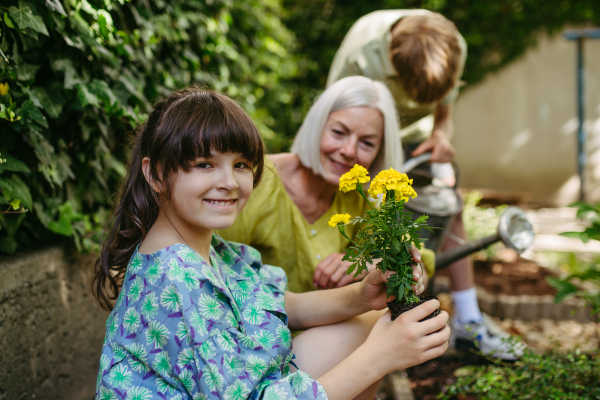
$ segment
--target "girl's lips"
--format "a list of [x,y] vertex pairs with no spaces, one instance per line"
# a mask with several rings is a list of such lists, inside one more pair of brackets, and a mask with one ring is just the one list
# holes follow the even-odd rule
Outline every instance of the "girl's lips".
[[204,199],[204,201],[212,205],[213,206],[220,208],[227,208],[233,206],[237,201],[237,199],[220,200],[212,199]]

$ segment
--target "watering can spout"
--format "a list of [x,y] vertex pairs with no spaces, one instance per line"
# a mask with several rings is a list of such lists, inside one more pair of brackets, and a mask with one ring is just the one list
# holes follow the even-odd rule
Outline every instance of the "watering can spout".
[[436,257],[436,270],[442,269],[450,265],[454,262],[477,251],[485,248],[501,240],[508,248],[511,248],[520,254],[532,248],[535,235],[532,225],[523,211],[516,207],[507,207],[501,215],[498,227],[497,233],[465,244],[447,251],[441,254]]
[[[417,173],[420,167],[432,159],[432,153],[424,153],[405,162],[401,170],[415,180],[415,187],[418,197],[406,203],[406,209],[413,214],[413,219],[423,215],[429,215],[428,223],[431,227],[436,228],[434,232],[422,232],[422,237],[427,239],[426,247],[438,252],[449,230],[452,219],[462,211],[462,202],[455,188],[436,185],[433,179],[420,181],[421,185],[417,185],[418,177],[422,176],[431,175],[430,171]],[[533,247],[534,235],[533,226],[521,209],[512,206],[506,208],[500,217],[497,232],[493,235],[479,239],[436,255],[436,270],[444,268],[456,261],[477,251],[485,248],[501,240],[509,248],[514,249],[519,255]],[[456,176],[458,171],[454,164]]]

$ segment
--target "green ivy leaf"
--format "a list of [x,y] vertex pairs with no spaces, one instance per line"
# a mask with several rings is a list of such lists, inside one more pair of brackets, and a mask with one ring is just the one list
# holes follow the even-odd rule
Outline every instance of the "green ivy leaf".
[[14,25],[12,21],[9,17],[7,12],[5,12],[4,15],[4,21],[7,26],[14,29]]
[[51,118],[58,118],[62,110],[65,100],[63,96],[60,93],[57,88],[48,92],[43,88],[37,86],[34,90],[41,105],[46,111]]
[[86,85],[82,84],[77,84],[77,97],[81,106],[84,107],[88,105],[92,105],[98,107],[99,107],[98,97],[93,94],[89,90]]
[[9,12],[10,16],[20,29],[24,29],[29,28],[35,31],[43,34],[49,36],[48,31],[41,17],[33,14],[31,7],[27,3],[23,1],[19,1],[19,9],[13,6],[9,8]]
[[112,106],[118,101],[116,96],[115,96],[110,88],[106,82],[98,80],[93,80],[88,86],[91,92],[103,101],[104,105],[107,110]]
[[14,174],[13,174],[11,178],[12,190],[12,199],[18,199],[22,202],[24,207],[30,209],[32,208],[32,197],[29,189],[26,184],[22,181],[20,177]]
[[41,65],[26,64],[22,64],[17,67],[16,73],[17,71],[17,79],[20,81],[25,81],[30,80],[35,78],[35,75],[38,70],[41,66]]
[[48,229],[56,233],[66,236],[73,236],[73,230],[70,219],[66,217],[61,216],[58,221],[53,221],[48,224]]
[[14,210],[18,210],[20,207],[21,200],[19,199],[14,199],[9,203],[13,209]]
[[42,126],[48,129],[48,124],[46,119],[42,113],[36,108],[32,100],[27,100],[22,104],[18,114],[24,119],[28,117]]
[[69,59],[57,59],[59,60],[54,60],[51,64],[52,69],[55,71],[64,71],[64,89],[72,89],[77,83],[82,83],[82,79],[79,76],[71,60]]
[[57,12],[66,17],[67,17],[67,15],[62,5],[59,0],[46,0],[46,5],[52,10]]
[[7,154],[3,153],[2,157],[6,159],[6,162],[0,164],[0,174],[5,171],[22,172],[28,173],[32,171],[21,161]]

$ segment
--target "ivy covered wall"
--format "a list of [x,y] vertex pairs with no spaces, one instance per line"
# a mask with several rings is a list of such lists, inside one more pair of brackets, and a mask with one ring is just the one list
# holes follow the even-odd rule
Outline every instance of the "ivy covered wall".
[[274,114],[292,100],[292,86],[282,81],[297,74],[294,36],[281,22],[282,8],[277,0],[173,1],[48,0],[44,1],[8,0],[2,2],[0,25],[0,182],[0,253],[13,253],[20,247],[31,248],[72,236],[79,248],[88,250],[95,247],[112,201],[111,195],[124,171],[126,147],[131,128],[146,118],[150,105],[157,96],[193,84],[208,84],[236,99],[251,115],[267,141],[276,142]]

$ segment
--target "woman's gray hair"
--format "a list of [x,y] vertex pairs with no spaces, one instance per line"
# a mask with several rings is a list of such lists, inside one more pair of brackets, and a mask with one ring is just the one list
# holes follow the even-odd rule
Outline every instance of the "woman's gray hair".
[[369,170],[369,174],[373,177],[382,170],[392,167],[398,171],[402,171],[403,153],[399,135],[399,124],[394,99],[385,85],[362,76],[353,76],[341,79],[326,89],[311,107],[292,144],[291,152],[297,155],[302,163],[321,176],[325,175],[320,156],[320,149],[321,137],[329,115],[333,112],[352,107],[371,107],[380,111],[384,119],[384,134],[381,148]]

